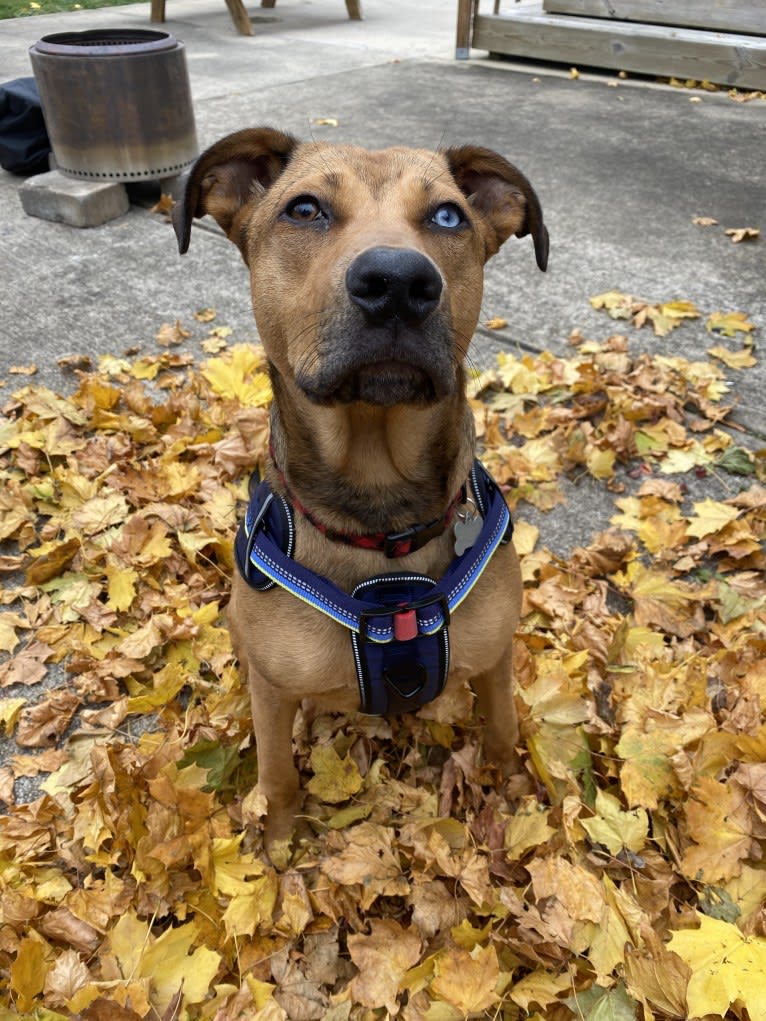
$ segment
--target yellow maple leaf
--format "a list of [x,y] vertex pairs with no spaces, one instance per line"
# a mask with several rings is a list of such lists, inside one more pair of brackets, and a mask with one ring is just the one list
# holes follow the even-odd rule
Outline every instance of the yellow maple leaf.
[[682,864],[684,874],[693,880],[702,877],[705,882],[712,883],[728,880],[739,874],[742,860],[753,857],[755,846],[753,836],[753,824],[747,802],[735,787],[701,775],[696,781],[684,806],[689,835],[696,842],[685,849]]
[[539,804],[535,797],[524,798],[513,818],[513,824],[507,827],[504,840],[506,852],[510,861],[519,861],[525,852],[533,847],[539,847],[547,842],[556,832],[548,823],[548,810]]
[[594,309],[604,309],[609,314],[611,318],[620,319],[630,319],[633,315],[633,306],[634,302],[632,296],[624,294],[616,290],[612,290],[592,297],[588,300]]
[[737,508],[707,498],[706,500],[694,504],[695,517],[690,520],[687,526],[687,535],[697,538],[702,538],[708,535],[715,534],[721,531],[729,524],[737,518],[740,512]]
[[355,762],[347,754],[342,760],[331,744],[317,745],[312,752],[310,762],[314,775],[307,785],[310,792],[325,802],[332,804],[343,802],[360,790],[363,781]]
[[25,698],[4,698],[0,700],[0,722],[7,735],[11,733],[16,723],[19,713],[26,703]]
[[652,322],[654,330],[656,336],[665,336],[673,329],[680,325],[684,318],[697,318],[701,315],[693,302],[682,300],[675,301],[647,307],[647,317]]
[[496,987],[500,976],[500,968],[494,945],[484,947],[477,946],[470,952],[461,948],[447,948],[438,954],[435,961],[435,975],[430,987],[433,994],[451,1004],[465,1017],[489,1010],[499,999]]
[[745,936],[735,925],[700,914],[700,928],[673,932],[668,947],[688,965],[692,972],[686,995],[689,1017],[701,1017],[712,1014],[724,1017],[731,1005],[738,1001],[746,1007],[753,1021],[762,1021],[766,1016],[766,983],[762,980],[766,970],[766,938]]
[[130,608],[136,593],[136,583],[139,578],[138,572],[131,568],[127,568],[111,564],[106,567],[106,575],[108,583],[108,597],[107,604],[108,608],[117,611],[123,611]]
[[22,1013],[30,1010],[37,995],[42,992],[50,966],[50,955],[42,938],[36,934],[22,940],[10,969],[10,988],[16,995],[16,1005]]
[[224,397],[235,398],[242,404],[248,406],[264,406],[272,400],[271,388],[268,375],[262,371],[262,359],[258,351],[247,345],[236,345],[221,357],[209,359],[202,367],[202,374],[209,382],[214,392]]
[[205,946],[199,946],[189,954],[192,945],[199,935],[197,923],[192,921],[175,928],[167,929],[144,949],[140,959],[138,975],[151,979],[154,990],[151,1000],[160,1013],[164,1012],[180,989],[183,993],[183,1001],[188,1004],[200,1003],[207,996],[221,961],[221,955]]
[[245,833],[241,833],[236,836],[228,838],[213,838],[211,850],[212,875],[210,881],[213,894],[221,893],[230,896],[252,892],[252,877],[263,875],[265,868],[264,864],[256,860],[254,854],[241,852],[241,844]]
[[733,337],[738,331],[749,335],[756,327],[748,320],[747,313],[735,311],[726,313],[714,312],[709,315],[705,325],[708,332],[717,332],[728,337]]
[[724,363],[730,368],[738,370],[755,366],[757,362],[755,358],[752,354],[752,348],[744,348],[733,352],[722,346],[718,345],[707,349],[707,353],[712,357],[716,358]]
[[222,917],[228,937],[246,936],[251,938],[260,926],[268,927],[272,920],[279,890],[279,886],[276,873],[270,869],[266,874],[248,883],[248,892],[234,895]]
[[586,456],[586,464],[589,471],[592,476],[597,479],[602,480],[610,479],[614,474],[614,465],[616,458],[616,454],[614,450],[591,447]]
[[502,329],[508,326],[508,321],[501,317],[492,317],[484,323],[485,327],[492,330],[497,330]]
[[511,1000],[527,1013],[530,1013],[530,1004],[535,1003],[544,1008],[558,1000],[560,993],[571,988],[572,984],[571,976],[567,973],[560,975],[553,975],[550,971],[536,970],[515,983],[509,993]]
[[593,841],[604,845],[611,854],[617,855],[625,848],[634,852],[640,851],[644,848],[648,834],[648,817],[646,811],[642,808],[633,809],[626,812],[621,809],[619,799],[599,788],[596,793],[595,806],[596,817],[580,820],[583,827]]
[[630,724],[625,727],[615,750],[624,761],[620,774],[620,782],[629,806],[641,806],[650,810],[658,807],[661,800],[678,792],[679,783],[670,761],[671,756],[681,748],[698,740],[716,726],[710,714],[701,709],[693,708],[679,718],[664,714],[656,716],[649,714],[642,725]]

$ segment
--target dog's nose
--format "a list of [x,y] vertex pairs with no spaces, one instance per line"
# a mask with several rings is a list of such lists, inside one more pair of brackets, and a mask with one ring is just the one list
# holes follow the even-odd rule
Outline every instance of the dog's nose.
[[438,305],[443,285],[441,276],[435,265],[423,254],[411,249],[380,246],[366,250],[353,261],[346,273],[346,286],[351,300],[362,310],[368,321],[375,325],[382,325],[388,321],[399,319],[410,324],[420,324]]

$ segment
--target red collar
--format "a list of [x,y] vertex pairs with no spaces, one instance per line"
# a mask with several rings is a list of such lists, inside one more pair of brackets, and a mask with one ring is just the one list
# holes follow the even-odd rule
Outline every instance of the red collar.
[[414,524],[400,531],[392,533],[379,532],[373,533],[357,534],[333,530],[322,523],[300,502],[290,490],[283,472],[277,463],[271,450],[272,462],[287,496],[293,507],[324,535],[331,540],[365,549],[381,551],[390,559],[405,556],[425,546],[430,540],[443,534],[454,519],[457,509],[465,500],[465,485],[461,488],[452,501],[443,516],[424,524]]

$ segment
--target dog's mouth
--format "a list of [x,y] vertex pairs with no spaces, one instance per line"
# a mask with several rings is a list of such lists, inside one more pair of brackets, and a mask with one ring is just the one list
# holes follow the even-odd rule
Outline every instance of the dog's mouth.
[[412,364],[393,360],[386,360],[362,366],[348,374],[331,395],[331,401],[339,403],[361,402],[381,406],[393,406],[399,404],[416,404],[429,403],[436,398],[435,384],[425,370]]
[[362,329],[352,320],[343,324],[345,328],[328,331],[320,341],[321,356],[309,364],[310,371],[297,371],[295,377],[296,383],[313,402],[324,405],[360,402],[385,407],[403,404],[423,406],[439,400],[452,393],[458,383],[455,361],[452,356],[452,339],[446,317],[435,317],[423,330],[412,330],[400,325],[383,328]]

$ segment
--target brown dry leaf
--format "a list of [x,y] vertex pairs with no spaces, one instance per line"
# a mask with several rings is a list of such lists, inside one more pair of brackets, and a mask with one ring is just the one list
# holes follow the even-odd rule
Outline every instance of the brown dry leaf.
[[151,207],[150,212],[157,213],[170,214],[175,204],[174,198],[169,194],[163,192],[155,205]]
[[59,367],[66,371],[88,371],[92,369],[93,363],[91,357],[86,354],[73,354],[58,358],[56,362]]
[[208,307],[197,310],[194,314],[194,318],[199,322],[205,323],[212,322],[216,317],[216,309]]
[[492,330],[498,330],[506,328],[509,325],[507,320],[501,317],[493,317],[484,322],[485,327]]
[[421,938],[412,928],[406,929],[393,919],[374,919],[371,923],[369,935],[353,935],[348,938],[348,946],[351,959],[359,970],[359,974],[352,980],[350,989],[354,1002],[372,1008],[385,1007],[393,1017],[399,1012],[397,998],[406,972],[417,964],[421,950]]
[[54,746],[67,727],[80,703],[80,699],[73,693],[64,689],[56,689],[37,705],[27,707],[21,712],[15,736],[17,744],[23,747],[32,747],[49,748]]
[[324,874],[334,881],[346,885],[360,884],[361,888],[360,898],[362,907],[367,909],[380,896],[402,896],[409,892],[409,884],[401,869],[398,858],[393,849],[393,832],[373,823],[363,822],[345,833],[345,846],[341,853],[322,862],[321,867]]
[[725,230],[726,235],[729,236],[734,243],[739,243],[745,241],[756,241],[760,236],[760,229],[752,227],[745,227],[741,228],[730,228]]
[[192,334],[182,326],[179,319],[172,324],[168,323],[163,323],[155,339],[160,346],[166,347],[175,346],[180,344]]
[[705,216],[696,216],[692,218],[692,223],[696,225],[706,227],[715,225],[719,224],[717,220],[711,217]]

